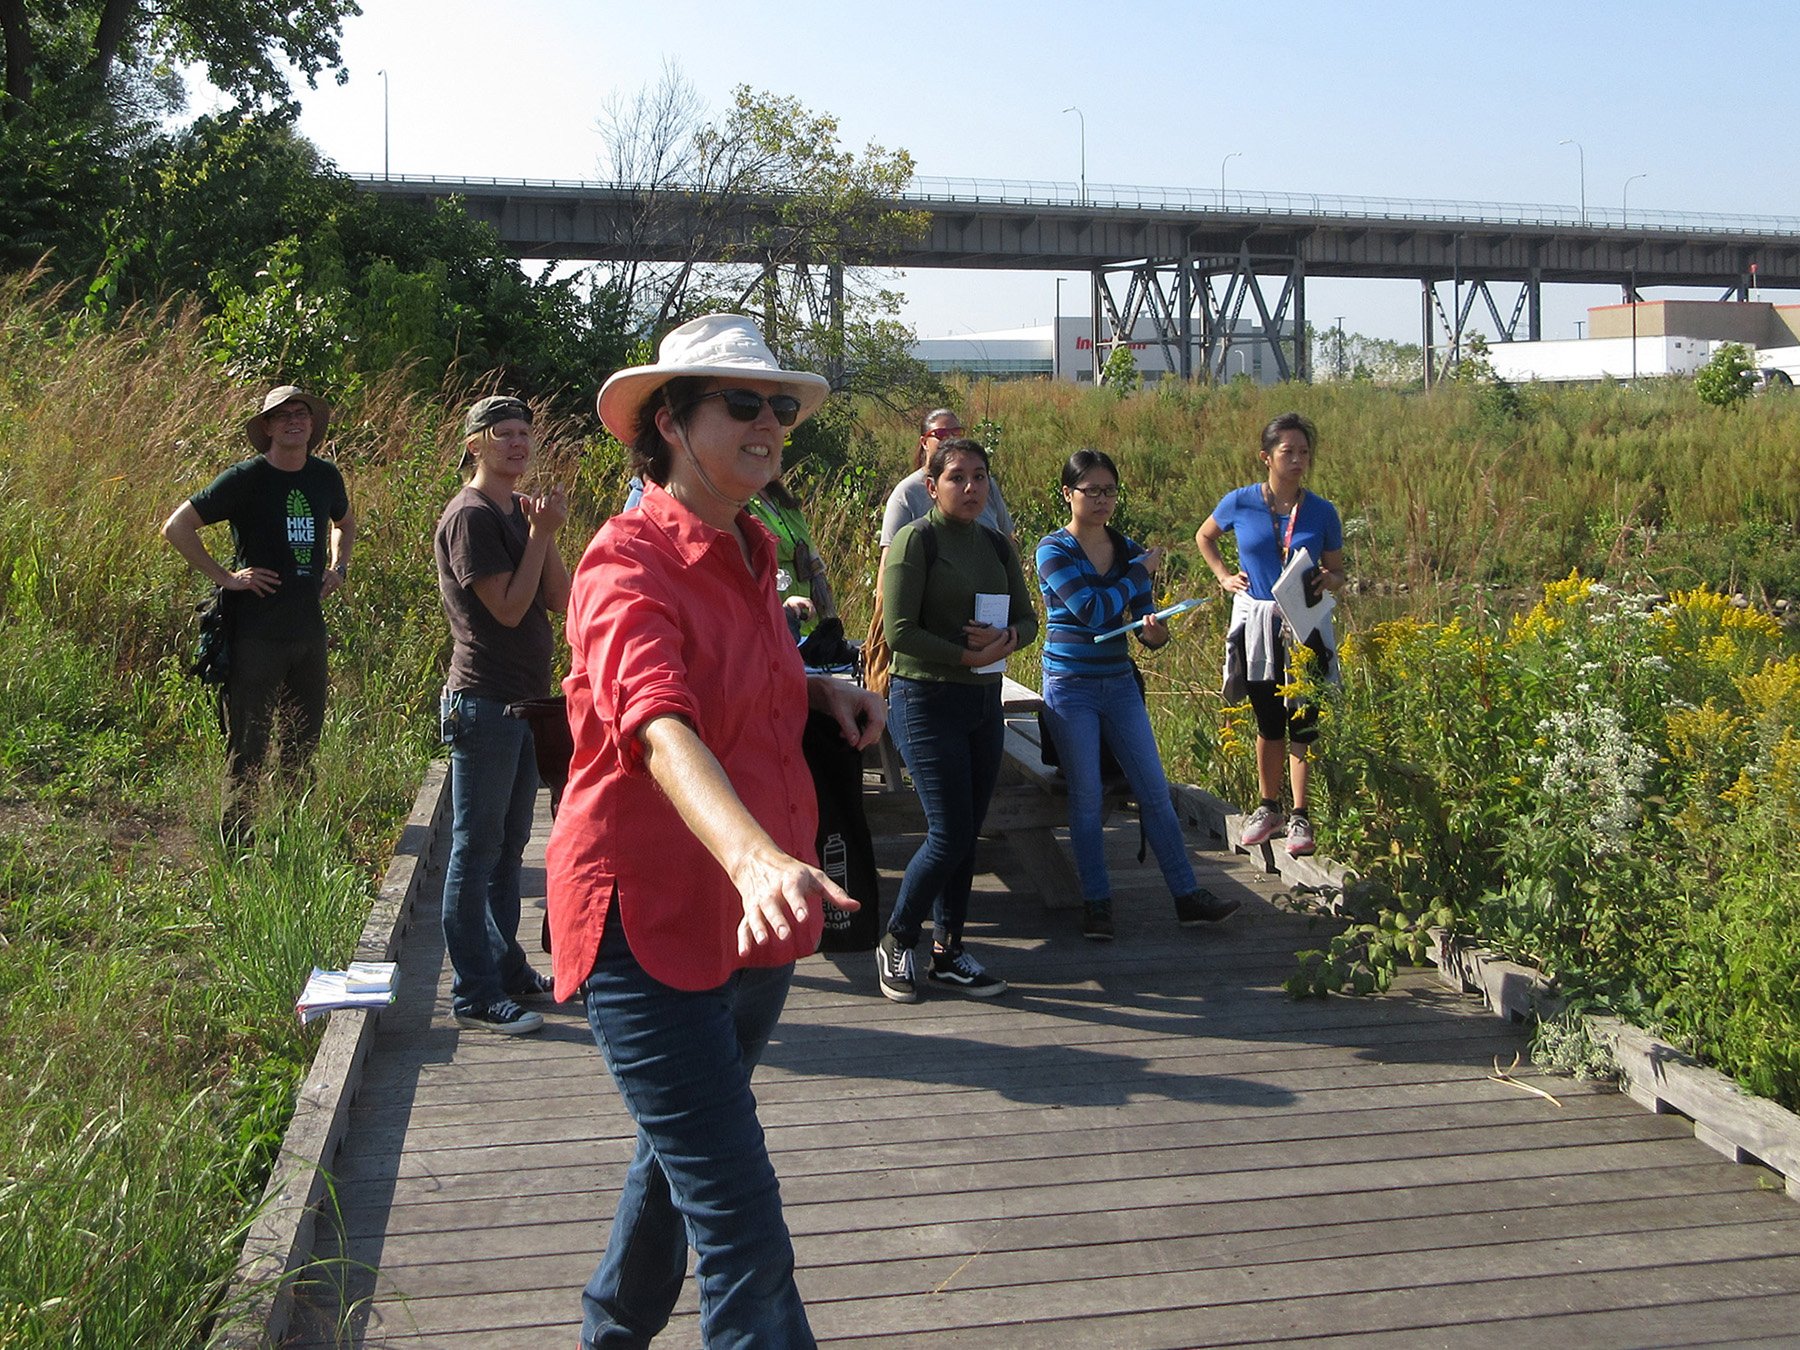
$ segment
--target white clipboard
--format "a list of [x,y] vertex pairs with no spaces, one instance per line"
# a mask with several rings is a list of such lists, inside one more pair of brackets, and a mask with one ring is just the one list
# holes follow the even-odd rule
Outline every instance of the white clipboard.
[[1307,602],[1303,577],[1315,564],[1307,548],[1302,546],[1295,549],[1272,589],[1273,598],[1282,616],[1299,643],[1307,643],[1328,619],[1336,605],[1335,596],[1328,591],[1322,591],[1320,600],[1314,605]]

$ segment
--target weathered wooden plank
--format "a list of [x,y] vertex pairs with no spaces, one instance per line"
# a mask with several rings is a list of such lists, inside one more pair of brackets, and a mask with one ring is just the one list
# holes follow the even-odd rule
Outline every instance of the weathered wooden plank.
[[1287,1340],[1334,1327],[1339,1333],[1382,1333],[1440,1327],[1448,1345],[1482,1345],[1480,1325],[1495,1319],[1679,1305],[1693,1299],[1750,1299],[1787,1293],[1800,1269],[1800,1257],[1775,1257],[1731,1262],[1678,1263],[1621,1270],[1571,1271],[1547,1259],[1492,1278],[1435,1282],[1400,1271],[1382,1270],[1390,1287],[1315,1291],[1324,1281],[1315,1279],[1299,1289],[1277,1283],[1277,1277],[1302,1273],[1251,1266],[1224,1269],[1184,1282],[1154,1275],[1099,1281],[1076,1280],[1003,1296],[1000,1291],[860,1301],[856,1306],[813,1303],[808,1309],[822,1338],[847,1346],[899,1344],[928,1333],[933,1346],[1213,1346]]
[[[1276,1342],[1323,1333],[1453,1344],[1484,1323],[1520,1330],[1548,1317],[1603,1345],[1610,1327],[1646,1327],[1645,1305],[1731,1307],[1738,1336],[1785,1334],[1800,1290],[1800,1212],[1697,1144],[1679,1120],[1647,1114],[1609,1090],[1528,1076],[1564,1099],[1561,1108],[1488,1078],[1496,1053],[1510,1061],[1523,1036],[1417,973],[1390,998],[1293,1004],[1277,992],[1298,946],[1321,945],[1330,929],[1264,903],[1281,883],[1203,857],[1200,868],[1247,898],[1241,921],[1194,933],[1167,921],[1157,870],[1129,864],[1113,830],[1122,938],[1098,948],[1039,910],[1007,848],[986,845],[971,940],[1016,987],[993,1005],[944,996],[904,1009],[878,998],[866,954],[806,961],[756,1084],[816,1330],[836,1345],[1135,1346]],[[442,971],[435,994],[386,1023],[376,1051],[391,1080],[366,1079],[341,1167],[344,1231],[322,1231],[317,1255],[342,1262],[347,1299],[366,1299],[365,1345],[528,1347],[572,1342],[580,1290],[599,1256],[633,1133],[576,1007],[555,1009],[544,1035],[517,1043],[450,1030]],[[698,1345],[691,1285],[658,1349]],[[918,839],[882,841],[889,886]],[[1765,1322],[1746,1311],[1766,1301],[1778,1314]]]

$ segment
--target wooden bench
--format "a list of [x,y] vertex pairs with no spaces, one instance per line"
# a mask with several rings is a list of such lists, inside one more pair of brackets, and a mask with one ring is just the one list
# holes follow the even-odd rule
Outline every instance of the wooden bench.
[[[1036,714],[1043,706],[1040,693],[1008,677],[1002,677],[1002,708],[1006,723],[1003,770],[984,824],[983,835],[1003,839],[1048,910],[1079,908],[1081,901],[1077,872],[1054,832],[1068,824],[1066,785],[1059,770],[1043,763]],[[902,788],[903,763],[886,732],[871,756],[872,789],[865,794],[865,810],[873,833],[900,833],[922,827],[922,814],[915,793]],[[1108,787],[1101,813],[1105,819],[1128,796],[1123,784]]]

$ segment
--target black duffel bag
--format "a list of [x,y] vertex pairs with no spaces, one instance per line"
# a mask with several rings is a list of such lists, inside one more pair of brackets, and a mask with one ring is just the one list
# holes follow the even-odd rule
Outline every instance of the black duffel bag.
[[820,950],[831,952],[871,951],[879,940],[879,875],[874,858],[872,837],[863,808],[862,753],[846,742],[834,717],[815,711],[809,714],[803,739],[803,751],[815,784],[820,821],[816,841],[821,869],[862,907],[852,913],[826,903]]

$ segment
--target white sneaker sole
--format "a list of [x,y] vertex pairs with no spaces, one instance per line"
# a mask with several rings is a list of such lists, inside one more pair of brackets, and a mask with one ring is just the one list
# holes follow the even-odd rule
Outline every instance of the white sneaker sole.
[[997,981],[993,984],[982,986],[971,985],[929,974],[928,978],[934,986],[960,993],[973,998],[990,998],[997,997],[1005,993],[1009,986],[1003,981]]

